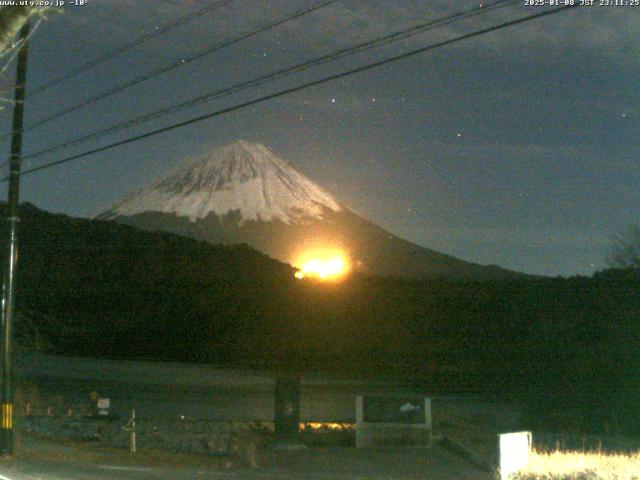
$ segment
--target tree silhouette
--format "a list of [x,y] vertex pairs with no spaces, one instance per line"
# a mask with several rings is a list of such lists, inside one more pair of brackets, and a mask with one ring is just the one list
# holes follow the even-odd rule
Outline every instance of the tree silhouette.
[[633,225],[626,230],[613,236],[612,243],[607,259],[609,266],[613,268],[640,268],[640,227]]

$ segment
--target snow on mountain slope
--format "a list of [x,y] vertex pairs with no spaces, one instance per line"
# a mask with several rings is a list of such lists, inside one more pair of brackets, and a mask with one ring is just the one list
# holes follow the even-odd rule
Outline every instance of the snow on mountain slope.
[[149,212],[167,213],[189,218],[193,222],[206,217],[211,213],[220,216],[236,211],[240,213],[240,222],[279,220],[287,224],[295,223],[300,217],[322,218],[324,208],[335,212],[343,210],[333,197],[266,146],[241,140],[218,148],[205,157],[127,198],[103,214],[102,218],[130,217],[140,213]]
[[110,220],[151,231],[164,231],[216,244],[246,244],[278,260],[295,265],[304,253],[319,251],[340,251],[356,271],[376,275],[390,275],[414,278],[487,279],[501,278],[514,274],[494,266],[483,266],[464,261],[403,240],[338,203],[332,196],[264,145],[240,141],[224,146],[124,200],[97,216],[101,220]]

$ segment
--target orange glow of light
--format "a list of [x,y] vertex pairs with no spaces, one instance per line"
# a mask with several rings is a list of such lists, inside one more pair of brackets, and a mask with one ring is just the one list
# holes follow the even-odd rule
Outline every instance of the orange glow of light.
[[345,275],[350,269],[348,262],[344,256],[338,253],[325,254],[316,252],[314,253],[303,255],[295,264],[298,269],[294,276],[299,279],[308,278],[314,278],[324,280],[330,280],[337,279]]
[[300,423],[299,426],[300,430],[310,430],[314,431],[323,430],[331,430],[336,431],[351,430],[355,429],[355,425],[350,423],[318,422],[309,422],[305,423]]

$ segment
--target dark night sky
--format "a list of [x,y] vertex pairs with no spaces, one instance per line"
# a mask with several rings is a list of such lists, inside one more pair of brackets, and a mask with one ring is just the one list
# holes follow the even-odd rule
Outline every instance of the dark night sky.
[[[90,216],[196,155],[240,138],[268,144],[353,210],[408,240],[468,260],[533,273],[551,275],[589,274],[605,266],[604,258],[611,234],[637,222],[640,199],[639,151],[640,7],[594,6],[574,9],[476,38],[225,115],[23,178],[22,198],[46,210],[78,216]],[[478,1],[341,0],[334,5],[137,86],[27,133],[24,154],[129,118],[371,38],[477,5]],[[105,52],[205,5],[205,0],[89,0],[85,7],[65,7],[63,15],[50,15],[31,38],[28,88],[40,85]],[[26,124],[133,77],[155,69],[310,3],[298,0],[235,0],[229,5],[30,99],[26,107]],[[35,161],[33,166],[290,86],[509,19],[539,11],[545,7],[527,7],[519,5],[471,19],[252,90],[240,93]],[[4,131],[9,130],[10,108],[1,113]],[[11,88],[14,72],[7,70],[2,88]]]

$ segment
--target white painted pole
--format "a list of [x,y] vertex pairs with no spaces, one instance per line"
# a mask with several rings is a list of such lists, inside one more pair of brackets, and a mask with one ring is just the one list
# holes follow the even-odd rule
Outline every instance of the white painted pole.
[[130,449],[131,453],[136,453],[136,426],[135,413],[135,409],[132,410],[131,425],[131,440]]

